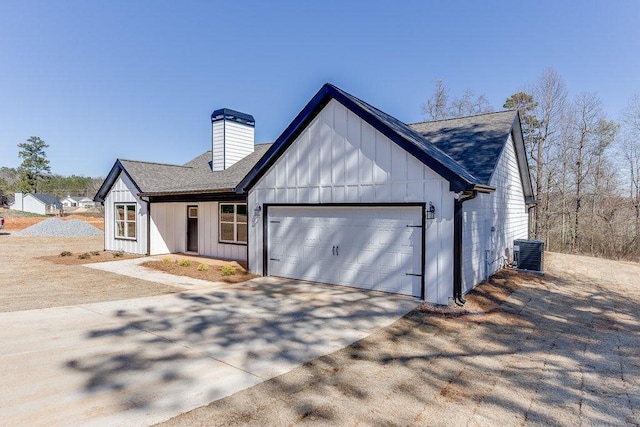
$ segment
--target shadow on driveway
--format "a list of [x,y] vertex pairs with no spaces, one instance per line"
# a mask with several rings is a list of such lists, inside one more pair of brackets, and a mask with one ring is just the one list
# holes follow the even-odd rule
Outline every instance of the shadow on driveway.
[[[377,329],[389,325],[417,306],[419,302],[413,298],[355,289],[265,278],[223,287],[207,292],[189,292],[159,297],[82,306],[88,310],[113,320],[108,327],[89,328],[83,337],[84,344],[91,349],[66,360],[64,364],[67,373],[83,377],[82,392],[88,399],[105,398],[113,413],[99,421],[147,424],[164,420],[289,371],[305,362],[335,351],[365,337]],[[88,413],[86,420],[96,421]]]
[[[473,314],[450,317],[415,310],[396,323],[346,348],[308,363],[286,374],[171,420],[167,425],[205,424],[214,420],[218,425],[288,425],[306,422],[336,425],[634,425],[640,424],[640,321],[638,310],[640,295],[637,287],[629,283],[618,283],[590,275],[560,276],[552,272],[536,282],[526,282],[507,299],[498,311],[482,315]],[[484,295],[470,295],[468,299],[488,297]]]

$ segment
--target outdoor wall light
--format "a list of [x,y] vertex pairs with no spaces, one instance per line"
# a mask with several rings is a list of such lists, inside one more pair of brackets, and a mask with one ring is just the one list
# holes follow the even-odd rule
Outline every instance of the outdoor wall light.
[[429,205],[427,209],[426,210],[426,219],[429,220],[435,219],[435,208],[431,201],[430,203],[429,201]]
[[258,205],[254,208],[254,214],[255,216],[259,216],[261,212],[261,207],[262,206]]

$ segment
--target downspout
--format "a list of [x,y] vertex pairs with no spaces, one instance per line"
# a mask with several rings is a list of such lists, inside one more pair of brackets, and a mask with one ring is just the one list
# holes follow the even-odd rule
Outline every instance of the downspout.
[[146,203],[147,221],[146,228],[147,226],[146,247],[146,256],[150,256],[151,233],[151,216],[150,207],[151,205],[148,197],[145,201],[144,197],[140,196],[140,200],[144,201]]
[[463,225],[463,203],[474,198],[478,195],[475,190],[470,193],[460,193],[457,198],[454,199],[454,256],[453,293],[454,301],[457,305],[461,306],[466,303],[462,293],[462,239],[463,235],[462,231]]

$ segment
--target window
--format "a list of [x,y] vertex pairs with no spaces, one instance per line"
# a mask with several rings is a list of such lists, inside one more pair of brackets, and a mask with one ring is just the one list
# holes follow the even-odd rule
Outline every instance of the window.
[[117,203],[115,206],[115,234],[116,238],[131,239],[136,239],[136,203]]
[[246,204],[220,204],[220,225],[219,238],[220,242],[236,243],[247,244],[247,208]]

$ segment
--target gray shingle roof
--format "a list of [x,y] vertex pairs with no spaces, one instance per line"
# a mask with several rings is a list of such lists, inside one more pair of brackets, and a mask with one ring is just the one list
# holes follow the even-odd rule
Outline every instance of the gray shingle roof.
[[39,193],[28,193],[32,196],[46,205],[54,205],[59,207],[61,204],[59,200],[54,196],[49,194]]
[[460,164],[483,184],[488,185],[501,153],[511,131],[516,115],[516,111],[503,111],[472,116],[438,121],[425,122],[410,124],[409,126],[421,135],[427,141],[431,143],[454,159]]
[[223,171],[212,171],[210,166],[212,153],[208,151],[200,155],[183,165],[177,165],[138,161],[120,159],[119,161],[131,178],[137,185],[141,192],[147,195],[156,194],[182,194],[206,192],[233,191],[235,187],[272,144],[260,144],[255,146],[254,152],[230,167]]

